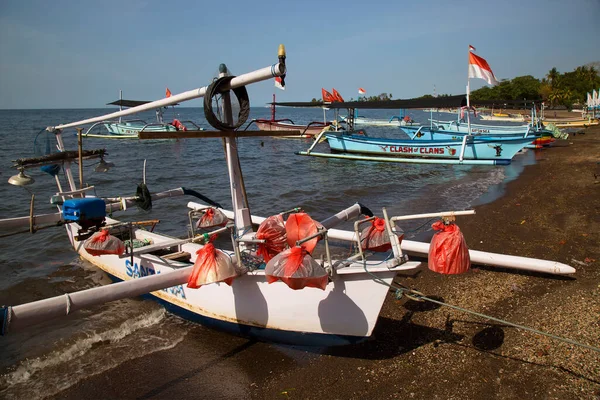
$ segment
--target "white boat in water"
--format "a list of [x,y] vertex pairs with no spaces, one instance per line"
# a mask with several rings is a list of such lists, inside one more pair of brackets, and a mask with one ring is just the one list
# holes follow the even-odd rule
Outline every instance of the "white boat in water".
[[[298,344],[345,344],[363,340],[372,334],[384,301],[397,272],[417,269],[422,263],[409,260],[402,247],[395,221],[417,218],[448,217],[473,214],[473,211],[457,211],[405,216],[390,216],[382,209],[382,229],[387,237],[389,256],[372,257],[362,228],[376,220],[368,209],[357,203],[317,223],[298,209],[272,211],[274,220],[251,216],[237,151],[237,139],[264,135],[283,136],[290,132],[234,131],[246,121],[233,122],[230,101],[219,101],[220,113],[213,112],[213,99],[217,94],[221,100],[235,94],[241,105],[240,116],[250,111],[245,85],[285,75],[285,52],[280,46],[279,63],[236,77],[229,76],[224,64],[220,68],[220,77],[208,86],[111,114],[47,128],[57,140],[60,153],[17,160],[18,175],[8,181],[21,186],[31,182],[23,171],[28,168],[52,165],[62,166],[55,175],[59,191],[51,198],[60,211],[56,214],[0,220],[0,229],[27,225],[33,231],[39,223],[63,223],[72,246],[79,255],[111,276],[117,283],[63,295],[26,304],[1,308],[0,329],[3,334],[101,303],[149,293],[169,310],[183,317],[206,325],[256,338]],[[223,137],[231,193],[232,211],[225,211],[219,204],[196,192],[181,188],[151,195],[143,183],[135,197],[99,198],[90,195],[94,187],[83,187],[83,169],[79,169],[79,189],[76,184],[71,166],[73,161],[96,158],[104,159],[105,150],[66,151],[61,135],[67,129],[197,98],[207,96],[204,107],[206,118],[219,131],[155,132],[139,132],[140,139],[190,138]],[[205,203],[188,203],[191,233],[188,238],[179,239],[143,228],[154,221],[122,222],[106,215],[123,212],[137,204],[144,208],[161,199],[179,195],[194,195]],[[472,262],[562,274],[574,273],[574,269],[563,264],[481,252],[471,252]],[[357,253],[341,260],[331,259],[328,243],[330,238],[356,244]],[[284,236],[275,237],[260,229],[266,225],[268,233],[275,229],[269,223],[287,218]],[[356,221],[354,231],[334,230],[335,225],[362,215],[370,217]],[[302,267],[290,264],[285,255],[295,250],[302,255]],[[427,244],[404,243],[413,252],[422,255]],[[194,227],[198,221],[205,230],[199,233]],[[313,254],[313,247],[319,239],[321,244]]]

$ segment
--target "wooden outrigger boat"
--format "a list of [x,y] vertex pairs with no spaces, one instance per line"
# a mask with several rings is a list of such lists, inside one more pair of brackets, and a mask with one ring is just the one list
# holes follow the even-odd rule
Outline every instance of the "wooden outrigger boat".
[[[104,158],[105,150],[85,151],[70,152],[65,149],[61,134],[67,129],[107,119],[103,116],[47,128],[55,135],[60,153],[15,161],[20,174],[10,179],[10,183],[21,185],[31,183],[23,171],[28,168],[61,164],[68,190],[63,191],[58,171],[55,175],[59,191],[52,199],[59,209],[59,213],[13,219],[0,220],[0,228],[27,226],[33,232],[39,223],[64,225],[71,244],[81,257],[104,271],[119,283],[103,286],[16,306],[3,306],[0,310],[0,332],[4,334],[101,303],[148,293],[165,305],[168,310],[189,319],[214,327],[256,338],[300,344],[310,343],[343,344],[359,341],[371,335],[383,303],[397,272],[416,269],[421,262],[410,261],[403,251],[396,225],[397,221],[416,218],[449,217],[473,214],[473,210],[392,217],[383,209],[383,228],[389,238],[390,257],[371,261],[363,248],[363,233],[360,226],[375,219],[365,206],[356,204],[314,225],[314,230],[287,239],[292,249],[299,247],[313,269],[310,274],[298,276],[294,272],[286,276],[275,275],[259,245],[272,249],[275,244],[273,237],[253,230],[256,224],[265,224],[268,220],[250,215],[237,149],[237,138],[261,136],[263,132],[234,130],[244,121],[233,122],[230,98],[231,92],[239,98],[244,114],[250,110],[245,85],[285,75],[285,50],[280,46],[278,63],[237,77],[228,76],[224,64],[220,68],[220,77],[210,85],[123,111],[117,116],[123,116],[174,103],[205,96],[205,116],[220,131],[140,132],[140,139],[198,138],[223,137],[230,183],[233,211],[226,211],[217,203],[195,192],[182,188],[154,194],[142,188],[134,198],[102,198],[88,195],[94,187],[83,187],[83,159]],[[191,194],[208,204],[190,203],[189,222],[222,212],[225,218],[197,236],[191,223],[192,235],[186,239],[178,239],[142,228],[157,221],[123,222],[106,216],[106,212],[117,213],[137,204],[147,205],[162,198]],[[572,267],[555,262],[471,251],[472,262],[559,274],[575,273]],[[330,258],[328,238],[356,243],[358,251],[355,255],[337,261]],[[214,254],[220,265],[199,284],[197,266],[206,254]],[[286,216],[304,229],[308,220],[295,209],[276,213],[275,221]],[[318,262],[310,258],[310,251],[303,244],[313,243],[320,238],[324,246],[322,260]],[[89,240],[99,234],[110,237],[117,247],[112,249],[93,247]],[[224,234],[231,240],[229,249],[216,251],[211,243],[213,235]],[[370,217],[355,222],[353,232],[333,229],[342,222],[362,215]],[[427,254],[428,244],[407,241],[403,245],[415,254]],[[309,286],[297,291],[299,282],[319,278],[320,287]],[[212,108],[212,101],[218,93],[223,112],[217,117]],[[71,166],[74,159],[79,161],[79,189],[76,184]],[[221,274],[226,266],[236,273],[225,278]],[[125,251],[119,244],[119,239],[129,241]],[[291,132],[270,132],[268,136],[285,135]]]
[[296,124],[290,119],[276,119],[276,109],[275,94],[273,94],[273,100],[270,105],[271,111],[271,119],[252,119],[245,128],[246,131],[253,123],[257,126],[259,130],[268,132],[291,131],[297,131],[298,135],[277,136],[281,138],[294,139],[313,139],[325,129],[328,129],[332,124],[325,119],[325,110],[324,113],[324,122],[314,121],[306,125]]

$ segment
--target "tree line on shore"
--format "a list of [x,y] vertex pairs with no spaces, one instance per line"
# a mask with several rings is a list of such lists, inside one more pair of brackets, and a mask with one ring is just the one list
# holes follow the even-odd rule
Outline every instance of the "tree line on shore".
[[[551,108],[559,106],[572,109],[574,105],[583,106],[586,102],[587,93],[600,89],[600,76],[597,68],[591,65],[577,67],[571,72],[560,73],[555,66],[541,80],[529,75],[502,80],[499,85],[492,87],[483,87],[471,92],[470,96],[474,100],[538,100],[543,101]],[[375,96],[359,96],[357,100],[353,98],[348,101],[376,101],[393,99],[391,93],[382,93]],[[321,99],[312,98],[311,102],[320,102]],[[434,96],[428,94],[420,98],[429,98]],[[449,96],[446,93],[437,97]]]

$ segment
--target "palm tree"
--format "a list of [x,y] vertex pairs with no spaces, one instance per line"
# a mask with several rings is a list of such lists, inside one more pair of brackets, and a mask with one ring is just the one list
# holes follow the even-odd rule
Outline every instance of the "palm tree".
[[553,67],[548,73],[546,76],[549,82],[550,82],[550,86],[553,87],[555,81],[560,75],[556,67]]

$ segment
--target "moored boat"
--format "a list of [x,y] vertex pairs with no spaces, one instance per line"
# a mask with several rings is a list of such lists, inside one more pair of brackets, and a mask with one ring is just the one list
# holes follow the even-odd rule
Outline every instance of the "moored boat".
[[512,158],[527,145],[531,143],[531,138],[509,138],[505,139],[495,138],[486,139],[468,136],[463,146],[463,141],[450,139],[444,140],[410,140],[379,138],[366,137],[365,135],[350,135],[331,133],[325,133],[329,145],[332,151],[336,152],[403,157],[418,157],[457,160],[461,157],[468,160],[494,160],[496,164],[509,164]]

